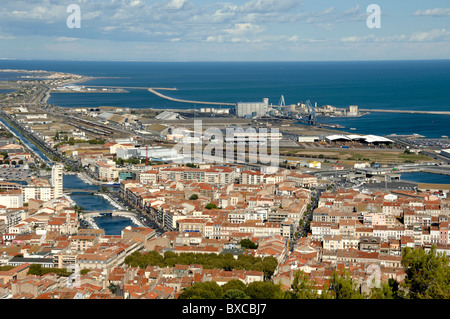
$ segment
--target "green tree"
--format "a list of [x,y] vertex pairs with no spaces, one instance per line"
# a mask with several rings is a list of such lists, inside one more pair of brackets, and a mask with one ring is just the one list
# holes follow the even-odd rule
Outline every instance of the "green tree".
[[370,295],[370,299],[394,299],[394,293],[390,284],[388,283],[381,283],[381,287],[375,287],[371,288]]
[[30,275],[41,276],[43,274],[43,270],[41,265],[37,264],[34,264],[30,265],[30,266],[27,274]]
[[76,213],[81,213],[83,211],[83,207],[76,205],[73,207]]
[[194,194],[190,196],[189,199],[190,200],[197,200],[198,199],[198,195],[196,194]]
[[248,285],[244,293],[252,299],[284,299],[284,293],[281,289],[281,287],[279,284],[277,285],[272,282],[268,281],[262,282],[253,282]]
[[113,294],[116,294],[118,287],[118,285],[111,283],[110,284],[108,287],[108,289],[110,289]]
[[222,299],[222,289],[216,282],[212,281],[208,281],[206,282],[200,282],[188,287],[179,295],[179,299]]
[[254,242],[249,239],[245,238],[247,239],[243,239],[240,241],[240,245],[242,248],[249,249],[256,249],[257,247],[257,246]]
[[334,299],[360,299],[364,298],[363,294],[360,291],[356,284],[353,280],[348,272],[344,271],[334,271],[331,277],[330,284],[331,293]]
[[288,293],[292,299],[318,299],[319,295],[314,282],[310,281],[307,275],[302,271],[298,271],[295,275],[293,282],[291,285],[291,289]]
[[278,263],[277,259],[271,256],[267,257],[264,258],[264,259],[260,261],[261,267],[261,271],[263,271],[265,279],[269,279],[273,277],[272,276],[275,270],[278,265]]
[[120,158],[117,158],[115,161],[117,165],[122,166],[123,166],[124,162],[125,162],[124,159]]
[[213,203],[208,203],[205,207],[205,208],[210,210],[212,209],[216,209],[217,207],[217,205]]
[[229,290],[239,290],[244,292],[246,288],[246,285],[240,280],[236,279],[232,279],[222,286],[223,293],[225,293]]
[[250,299],[242,290],[236,289],[232,289],[228,290],[223,294],[222,299]]
[[449,261],[445,255],[437,253],[435,245],[434,244],[428,252],[425,251],[421,248],[415,248],[415,249],[407,247],[402,251],[402,264],[405,270],[407,276],[402,286],[406,289],[408,298],[417,299],[450,299],[450,274]]

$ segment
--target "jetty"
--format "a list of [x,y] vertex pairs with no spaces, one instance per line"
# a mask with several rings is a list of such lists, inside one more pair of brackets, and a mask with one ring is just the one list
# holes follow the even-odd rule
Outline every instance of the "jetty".
[[236,106],[236,103],[218,102],[199,101],[191,100],[179,99],[171,97],[170,97],[159,92],[157,92],[162,90],[167,91],[177,91],[177,88],[149,87],[151,88],[145,87],[137,87],[115,86],[103,86],[89,85],[85,87],[93,88],[97,88],[120,89],[143,89],[147,90],[151,93],[156,95],[164,99],[165,99],[176,102],[194,104],[217,105],[221,105]]
[[417,114],[429,114],[446,115],[450,115],[450,111],[423,111],[403,110],[392,110],[374,109],[360,109],[360,111],[367,112],[372,112],[391,113],[398,113]]
[[190,100],[179,99],[170,97],[160,93],[155,90],[168,90],[175,91],[178,89],[174,88],[148,88],[148,91],[162,98],[173,101],[183,103],[197,104],[216,105],[223,105],[236,106],[236,103],[215,102],[198,101]]

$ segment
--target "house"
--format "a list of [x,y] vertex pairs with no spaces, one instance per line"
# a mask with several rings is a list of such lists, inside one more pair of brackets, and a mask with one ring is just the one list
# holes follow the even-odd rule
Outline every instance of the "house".
[[27,273],[31,264],[28,263],[24,263],[10,270],[6,271],[0,271],[0,284],[6,284],[12,281],[25,278],[27,275]]
[[320,169],[321,167],[321,162],[317,161],[309,161],[308,163],[308,167],[311,168],[315,168]]

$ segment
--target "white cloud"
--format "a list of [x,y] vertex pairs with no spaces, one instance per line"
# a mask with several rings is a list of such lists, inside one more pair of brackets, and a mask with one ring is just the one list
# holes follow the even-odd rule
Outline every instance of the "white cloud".
[[335,8],[333,7],[329,7],[331,8],[326,9],[321,13],[325,15],[327,14],[331,14],[330,13],[334,12]]
[[450,8],[433,8],[435,9],[418,10],[412,15],[416,16],[426,16],[441,17],[450,16]]
[[59,37],[55,39],[57,40],[55,41],[62,42],[72,42],[80,40],[78,39],[80,38],[66,37]]
[[415,42],[421,42],[442,41],[450,41],[450,31],[445,29],[434,29],[428,32],[417,32],[411,35],[410,40],[410,41]]
[[[31,7],[27,10],[13,10],[9,12],[3,12],[8,16],[14,19],[25,20],[34,20],[43,21],[47,23],[51,23],[57,20],[65,20],[67,17],[66,6],[60,5],[53,5],[45,6],[39,5]],[[16,7],[20,7],[19,5]]]
[[239,11],[249,13],[264,13],[283,12],[287,12],[294,9],[298,7],[302,4],[302,1],[296,0],[252,0],[239,7]]
[[130,4],[131,7],[136,7],[144,5],[144,3],[140,0],[133,0]]
[[372,33],[371,35],[361,36],[353,36],[341,38],[341,42],[348,43],[363,42],[368,41],[372,41],[376,38],[375,37]]
[[188,1],[189,0],[172,0],[167,4],[167,8],[169,9],[173,9],[177,10],[181,9],[185,6]]
[[216,36],[207,36],[205,40],[203,41],[206,42],[215,42],[220,43],[224,42],[224,37],[220,35]]
[[360,13],[360,6],[358,5],[355,6],[357,7],[351,8],[349,9],[344,11],[344,14],[347,15],[357,14]]
[[263,32],[264,28],[258,25],[255,25],[251,23],[236,23],[233,28],[224,30],[226,33],[236,35],[251,34]]
[[369,42],[387,43],[398,42],[407,42],[411,43],[416,42],[450,42],[450,31],[445,29],[432,29],[434,30],[423,32],[415,32],[408,36],[403,34],[401,35],[397,35],[381,37],[377,37],[373,34],[362,36],[356,36],[344,37],[339,40],[344,43]]

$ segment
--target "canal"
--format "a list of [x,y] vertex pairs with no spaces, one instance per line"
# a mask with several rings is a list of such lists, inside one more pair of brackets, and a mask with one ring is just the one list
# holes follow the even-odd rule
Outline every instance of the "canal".
[[0,116],[0,120],[3,125],[4,126],[17,137],[21,140],[20,141],[28,147],[44,161],[49,161],[49,158],[38,148],[26,138],[17,130],[13,127]]
[[[86,211],[99,211],[97,212],[117,210],[116,208],[109,203],[106,199],[101,196],[81,192],[81,190],[88,190],[97,191],[102,186],[99,186],[88,184],[83,181],[76,175],[64,175],[63,182],[63,188],[80,189],[80,193],[73,192],[70,197],[75,203]],[[120,235],[122,230],[128,226],[137,227],[130,218],[118,216],[102,216],[94,218],[94,222],[99,228],[104,229],[106,235]]]

